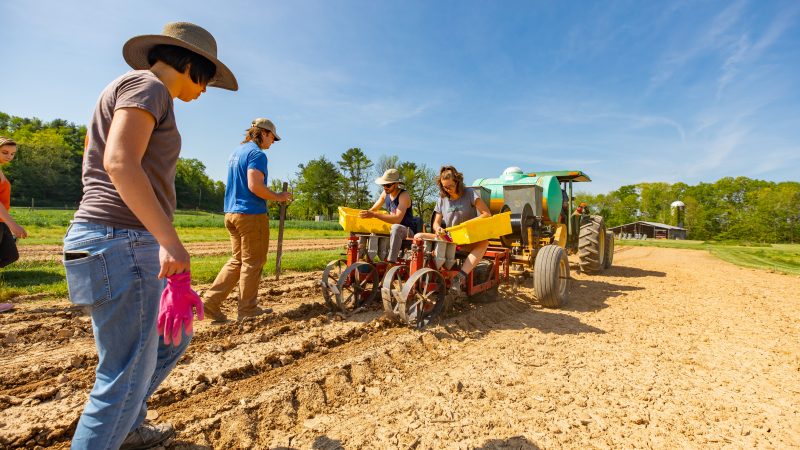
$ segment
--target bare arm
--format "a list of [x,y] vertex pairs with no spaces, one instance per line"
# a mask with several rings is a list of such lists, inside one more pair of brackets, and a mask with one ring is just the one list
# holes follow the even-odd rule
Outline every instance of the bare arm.
[[436,212],[434,216],[434,218],[432,226],[434,233],[438,235],[443,233],[444,229],[441,226],[442,217],[441,213],[437,212]]
[[260,198],[267,200],[282,202],[290,201],[293,195],[289,192],[281,193],[277,193],[267,188],[264,182],[264,173],[256,169],[248,169],[247,174],[248,188],[251,192]]
[[104,167],[121,198],[148,231],[154,235],[161,247],[159,255],[161,267],[159,278],[190,270],[190,256],[183,246],[174,227],[160,205],[150,182],[141,165],[142,160],[155,125],[155,119],[148,111],[135,108],[122,108],[115,112],[110,128],[103,161]]
[[481,217],[486,218],[491,217],[491,213],[488,207],[485,203],[481,198],[477,198],[475,201],[475,205],[478,212],[478,217]]
[[398,205],[394,213],[387,214],[375,212],[376,206],[382,205],[386,194],[382,194],[380,199],[376,203],[369,211],[361,211],[361,217],[374,217],[387,223],[394,224],[400,223],[405,214],[406,210],[411,206],[410,197],[407,192],[402,192],[399,197]]
[[385,192],[382,192],[378,199],[369,210],[370,211],[376,211],[380,209],[380,208],[383,204],[385,200]]
[[20,238],[26,238],[27,234],[26,230],[15,221],[7,210],[4,205],[0,204],[0,218],[9,228],[11,232],[15,237]]

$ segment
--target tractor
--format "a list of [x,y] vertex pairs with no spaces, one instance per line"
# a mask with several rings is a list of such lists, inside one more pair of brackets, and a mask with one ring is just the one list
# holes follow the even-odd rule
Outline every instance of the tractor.
[[569,267],[568,255],[577,254],[580,271],[588,273],[597,273],[611,267],[614,244],[613,235],[606,230],[604,219],[598,215],[592,215],[585,204],[574,205],[573,183],[592,181],[583,171],[553,171],[526,173],[517,167],[510,167],[498,178],[479,178],[471,184],[480,189],[481,193],[493,214],[507,211],[511,213],[512,233],[499,238],[499,245],[511,249],[511,274],[523,279],[534,291],[538,300],[546,307],[557,308],[566,300],[569,288]]

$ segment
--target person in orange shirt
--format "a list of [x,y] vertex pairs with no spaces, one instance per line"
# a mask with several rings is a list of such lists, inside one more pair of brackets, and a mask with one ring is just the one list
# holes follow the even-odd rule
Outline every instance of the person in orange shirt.
[[[0,169],[0,267],[3,267],[17,260],[19,255],[17,251],[15,239],[28,237],[25,229],[14,221],[9,212],[10,207],[11,185],[4,173]],[[10,138],[0,137],[0,165],[4,165],[12,161],[17,151],[17,143]],[[9,303],[0,303],[0,312],[8,311],[13,308],[13,304]]]

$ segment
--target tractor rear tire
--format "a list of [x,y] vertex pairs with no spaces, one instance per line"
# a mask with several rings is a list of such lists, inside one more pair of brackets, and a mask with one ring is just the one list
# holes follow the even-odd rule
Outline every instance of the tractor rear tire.
[[603,217],[596,215],[592,215],[582,221],[580,229],[578,254],[581,271],[587,273],[593,273],[601,271],[604,267],[606,252],[606,230]]
[[568,295],[568,282],[570,277],[569,270],[569,262],[565,250],[557,245],[546,245],[539,250],[536,256],[533,273],[533,286],[536,297],[543,306],[549,308],[558,308],[565,302]]
[[615,242],[614,234],[606,232],[606,240],[605,253],[604,266],[603,264],[604,269],[610,269],[612,266],[613,258],[614,254]]

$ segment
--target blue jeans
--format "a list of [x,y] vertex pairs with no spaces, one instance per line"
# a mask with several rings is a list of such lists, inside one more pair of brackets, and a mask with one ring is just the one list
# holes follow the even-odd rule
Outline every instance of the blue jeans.
[[146,401],[174,367],[190,342],[190,337],[184,334],[178,347],[165,345],[156,328],[160,297],[165,287],[165,281],[157,278],[160,268],[158,243],[150,232],[118,228],[86,222],[74,222],[69,228],[64,239],[65,267],[70,299],[72,303],[86,307],[91,314],[93,330],[99,360],[96,370],[96,380],[77,426],[72,442],[72,449],[118,449],[128,433],[142,424],[147,412]]

